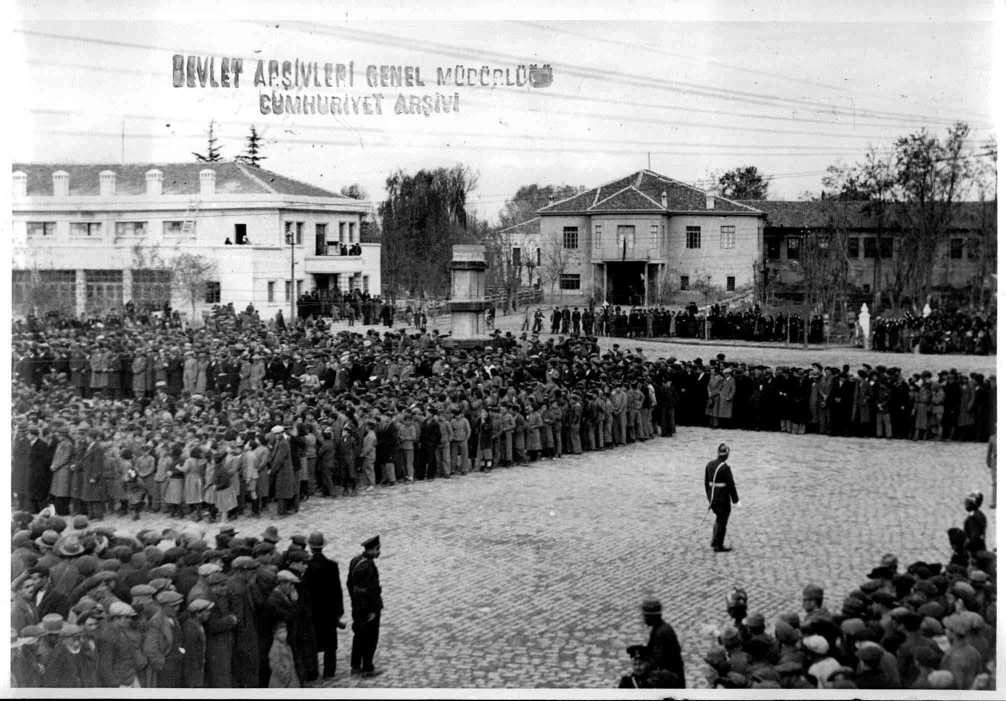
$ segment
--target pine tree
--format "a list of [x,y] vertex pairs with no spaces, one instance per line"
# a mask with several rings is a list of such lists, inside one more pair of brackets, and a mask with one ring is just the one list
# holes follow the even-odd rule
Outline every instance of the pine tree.
[[218,140],[215,135],[214,126],[214,120],[209,123],[207,151],[205,155],[193,152],[193,154],[199,162],[218,162],[222,160],[221,147],[217,144]]
[[246,148],[244,154],[238,156],[237,160],[243,164],[256,168],[260,167],[260,162],[267,158],[261,155],[262,145],[262,138],[258,133],[254,125],[251,125],[249,134],[246,138]]

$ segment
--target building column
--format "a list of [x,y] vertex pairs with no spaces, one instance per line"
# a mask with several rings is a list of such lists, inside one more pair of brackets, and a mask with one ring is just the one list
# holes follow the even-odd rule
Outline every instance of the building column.
[[132,269],[127,267],[122,270],[122,288],[123,290],[122,301],[124,305],[132,300],[132,281],[133,283],[132,274]]
[[86,271],[78,268],[75,272],[75,312],[78,317],[82,316],[86,310]]

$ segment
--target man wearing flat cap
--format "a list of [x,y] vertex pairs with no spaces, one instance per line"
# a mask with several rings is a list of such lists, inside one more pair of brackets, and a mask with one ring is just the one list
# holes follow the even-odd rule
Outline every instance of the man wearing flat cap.
[[375,561],[380,555],[380,536],[374,536],[361,544],[365,551],[354,557],[350,562],[347,580],[347,588],[351,598],[354,635],[351,654],[351,673],[371,677],[381,673],[374,668],[373,659],[378,642],[381,612],[383,605],[379,575]]
[[342,619],[344,615],[343,593],[338,563],[326,557],[323,552],[325,541],[323,534],[315,531],[308,538],[311,555],[304,578],[304,583],[310,593],[310,600],[317,647],[324,652],[322,676],[328,680],[335,675],[337,649],[338,645],[337,630],[346,626]]
[[723,546],[727,525],[731,510],[731,505],[738,503],[739,499],[730,467],[727,463],[730,451],[726,444],[719,444],[717,458],[706,465],[704,486],[710,510],[714,513],[716,519],[713,530],[711,546],[715,552],[729,552],[731,548]]

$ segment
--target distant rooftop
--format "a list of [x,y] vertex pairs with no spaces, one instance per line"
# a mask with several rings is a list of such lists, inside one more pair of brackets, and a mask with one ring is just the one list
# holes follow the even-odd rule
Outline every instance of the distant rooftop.
[[223,194],[271,194],[333,198],[351,200],[342,195],[284,176],[266,169],[253,167],[232,161],[222,161],[211,163],[188,163],[66,164],[13,163],[12,172],[21,171],[27,174],[27,196],[53,196],[52,173],[62,170],[69,174],[69,194],[75,196],[99,195],[99,174],[104,170],[116,172],[116,194],[141,195],[146,192],[146,171],[157,169],[163,172],[162,193],[166,195],[198,195],[200,191],[199,172],[207,168],[216,172],[215,192]]

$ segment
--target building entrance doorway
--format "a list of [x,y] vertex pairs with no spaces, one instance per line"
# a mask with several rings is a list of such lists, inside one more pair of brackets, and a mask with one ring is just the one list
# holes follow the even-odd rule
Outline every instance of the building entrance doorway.
[[611,304],[623,306],[643,306],[645,297],[645,284],[644,277],[646,269],[646,262],[618,262],[606,264],[606,277],[607,283],[606,298]]

